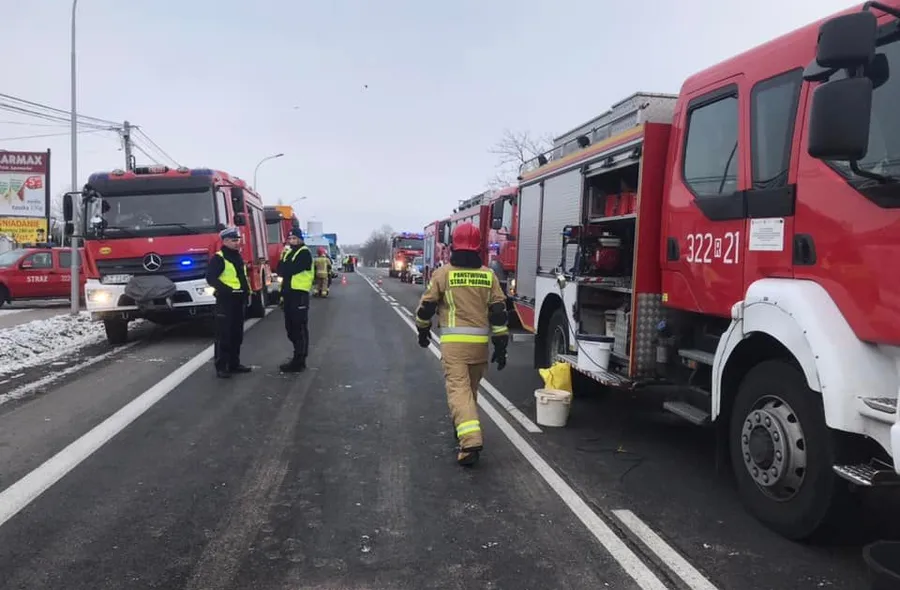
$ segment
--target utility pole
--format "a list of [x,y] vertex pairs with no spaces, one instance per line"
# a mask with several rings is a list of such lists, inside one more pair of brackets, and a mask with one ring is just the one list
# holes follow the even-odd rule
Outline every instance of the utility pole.
[[[71,128],[71,191],[78,191],[77,144],[77,113],[76,102],[77,94],[76,71],[76,14],[77,0],[73,0],[72,5],[71,30]],[[79,224],[79,217],[78,212],[80,208],[76,206],[73,220],[74,224],[74,230],[70,239],[71,251],[71,281],[70,292],[71,304],[70,315],[77,315],[80,311],[80,291],[78,250]]]
[[126,171],[132,171],[134,168],[134,160],[132,152],[131,129],[132,127],[126,119],[121,132],[126,162]]

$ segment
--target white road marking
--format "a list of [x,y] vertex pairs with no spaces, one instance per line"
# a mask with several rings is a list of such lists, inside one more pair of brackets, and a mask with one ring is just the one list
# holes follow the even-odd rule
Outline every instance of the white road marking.
[[504,396],[490,383],[486,379],[482,379],[480,385],[494,400],[526,429],[526,431],[533,433],[540,433],[543,431]]
[[628,510],[612,510],[615,516],[680,578],[684,581],[687,586],[693,590],[717,590],[714,585],[675,550],[666,543],[663,539],[632,512]]
[[[143,414],[210,360],[214,353],[214,346],[211,345],[120,409],[114,414],[70,444],[38,467],[0,493],[0,527],[53,485]],[[244,332],[259,322],[258,317],[245,322]],[[266,315],[273,311],[267,308]]]
[[[555,471],[489,402],[480,395],[477,403],[580,521],[643,590],[665,590],[666,586],[609,526]],[[718,590],[706,578],[633,513],[627,510],[616,510],[614,515],[693,590]],[[435,345],[436,339],[432,333],[433,340],[428,349],[439,359],[441,350]],[[398,311],[398,315],[412,330],[416,330],[414,323]],[[481,386],[487,390],[486,381]],[[500,395],[506,404],[510,402]]]

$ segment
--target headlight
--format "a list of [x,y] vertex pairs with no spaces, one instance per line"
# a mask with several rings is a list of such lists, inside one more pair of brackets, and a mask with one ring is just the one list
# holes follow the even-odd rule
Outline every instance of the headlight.
[[403,269],[404,263],[401,261],[396,261],[394,266],[395,270],[399,270],[398,271]]
[[282,284],[283,282],[283,277],[275,275],[275,279],[278,284]]
[[196,293],[200,296],[210,297],[215,295],[215,291],[214,287],[210,286],[206,286],[202,287],[196,287]]
[[100,289],[88,289],[86,292],[86,299],[90,302],[100,304],[106,304],[111,302],[112,298],[112,294],[108,291]]

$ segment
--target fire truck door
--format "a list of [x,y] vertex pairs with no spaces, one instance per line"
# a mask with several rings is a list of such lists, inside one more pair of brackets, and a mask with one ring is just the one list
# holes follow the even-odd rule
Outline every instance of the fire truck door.
[[[799,98],[802,86],[802,69],[796,69],[757,83],[750,90],[747,116],[750,126],[748,154],[751,186],[746,192],[747,219],[745,249],[744,282],[747,287],[756,280],[767,277],[793,277],[794,252],[794,220],[796,191],[797,159],[791,157],[792,153],[799,153],[802,125],[795,122],[805,120],[805,116],[798,117]],[[811,248],[805,244],[801,236],[797,252],[799,264],[810,264],[803,259],[812,255]]]
[[680,151],[667,198],[665,227],[666,261],[663,279],[665,302],[673,307],[727,317],[733,304],[743,298],[743,272],[744,258],[741,245],[745,237],[745,187],[747,175],[744,167],[747,129],[739,105],[745,98],[738,90],[742,75],[721,82],[715,90],[707,90],[690,98],[685,110],[679,114],[679,127],[684,130],[679,147]]

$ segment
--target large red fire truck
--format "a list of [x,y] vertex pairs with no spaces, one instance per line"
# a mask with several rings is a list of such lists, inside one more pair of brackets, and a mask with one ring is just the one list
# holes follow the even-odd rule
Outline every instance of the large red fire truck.
[[403,232],[396,233],[391,236],[391,266],[389,270],[389,277],[399,278],[405,282],[409,276],[409,268],[414,258],[423,255],[424,247],[424,233]]
[[899,483],[900,451],[898,392],[900,385],[900,274],[888,263],[900,256],[900,120],[895,115],[900,92],[900,0],[889,0],[798,30],[686,79],[678,97],[646,94],[631,96],[594,121],[558,139],[553,150],[521,170],[516,305],[523,322],[536,332],[534,358],[539,367],[560,359],[575,368],[576,394],[592,382],[631,389],[638,395],[661,395],[667,410],[699,426],[713,422],[730,460],[742,501],[759,520],[789,538],[807,538],[840,517],[851,488]]
[[277,274],[277,269],[281,254],[292,229],[300,227],[300,222],[294,213],[292,206],[277,205],[275,206],[265,206],[264,211],[266,223],[267,250],[269,266],[272,274],[272,280],[267,292],[270,304],[277,304],[280,298],[281,278]]
[[[266,225],[262,200],[243,180],[223,172],[207,169],[170,168],[163,166],[136,167],[133,171],[116,170],[92,174],[82,192],[85,288],[86,306],[94,318],[103,321],[108,341],[115,345],[127,341],[127,324],[132,319],[145,318],[160,324],[212,314],[215,301],[212,288],[204,281],[208,262],[221,245],[217,233],[228,225],[238,226],[244,237],[242,252],[247,265],[251,290],[248,317],[264,316],[266,286],[271,282],[266,246]],[[67,231],[71,231],[72,207],[71,195],[67,195],[66,211]]]
[[495,273],[499,279],[504,292],[508,294],[508,285],[510,281],[514,281],[517,255],[515,234],[518,218],[518,186],[512,186],[495,191],[490,198],[490,230],[484,237],[487,241],[487,248],[488,254],[485,262]]

